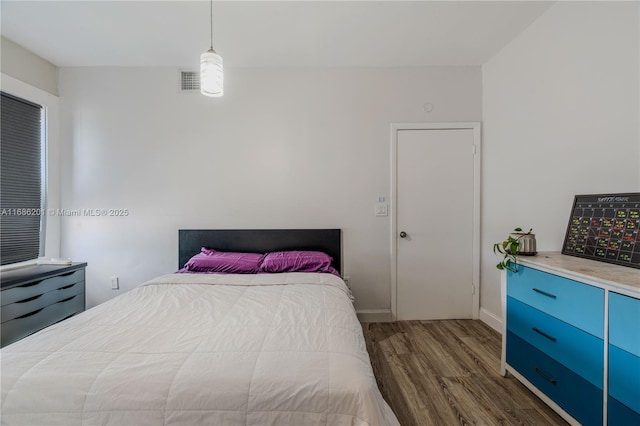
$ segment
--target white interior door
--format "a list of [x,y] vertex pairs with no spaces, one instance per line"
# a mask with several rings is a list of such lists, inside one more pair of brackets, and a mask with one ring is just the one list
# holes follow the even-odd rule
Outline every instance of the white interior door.
[[455,128],[451,129],[406,129],[397,131],[396,174],[396,289],[397,307],[396,318],[400,320],[470,318],[474,317],[474,214],[476,209],[474,159],[475,152],[473,128]]

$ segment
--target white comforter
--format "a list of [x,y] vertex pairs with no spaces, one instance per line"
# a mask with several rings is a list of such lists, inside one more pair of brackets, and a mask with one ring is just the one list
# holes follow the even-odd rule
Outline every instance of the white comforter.
[[377,388],[361,330],[346,287],[341,279],[330,274],[287,273],[280,274],[238,275],[176,274],[159,277],[125,294],[2,349],[1,353],[2,393],[1,419],[3,424],[53,425],[98,424],[127,425],[376,425],[399,424]]

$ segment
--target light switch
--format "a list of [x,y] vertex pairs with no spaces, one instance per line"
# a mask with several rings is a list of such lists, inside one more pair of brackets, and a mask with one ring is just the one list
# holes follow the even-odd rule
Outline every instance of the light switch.
[[383,217],[384,216],[388,216],[388,208],[387,204],[381,203],[377,203],[375,207],[375,216]]

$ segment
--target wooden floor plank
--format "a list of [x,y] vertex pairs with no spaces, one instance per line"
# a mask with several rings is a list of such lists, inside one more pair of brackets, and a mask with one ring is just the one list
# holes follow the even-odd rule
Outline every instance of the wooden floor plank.
[[391,323],[364,323],[363,329],[373,368],[381,391],[403,426],[456,425],[567,425],[564,420],[513,377],[502,377],[499,373],[501,350],[501,336],[481,321],[473,320],[444,320],[440,321],[406,321]]

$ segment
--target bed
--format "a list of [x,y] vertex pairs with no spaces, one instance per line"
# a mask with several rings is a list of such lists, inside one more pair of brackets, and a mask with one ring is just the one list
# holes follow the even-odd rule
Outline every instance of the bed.
[[57,425],[94,424],[143,425],[398,425],[396,418],[378,390],[348,287],[336,273],[341,270],[341,230],[179,230],[179,264],[181,268],[204,248],[219,252],[263,253],[302,250],[320,251],[330,255],[332,272],[226,273],[194,273],[188,271],[157,277],[120,296],[8,346],[0,350],[2,374],[2,424]]

